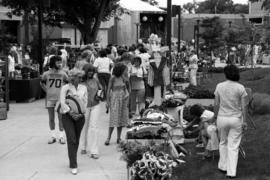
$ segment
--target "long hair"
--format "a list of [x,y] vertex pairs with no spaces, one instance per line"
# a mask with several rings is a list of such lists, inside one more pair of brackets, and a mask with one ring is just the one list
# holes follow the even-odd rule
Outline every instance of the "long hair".
[[88,73],[88,72],[92,72],[96,73],[97,71],[97,70],[92,64],[88,63],[84,65],[82,69],[84,71],[84,75],[82,80],[83,80],[84,83],[87,79]]

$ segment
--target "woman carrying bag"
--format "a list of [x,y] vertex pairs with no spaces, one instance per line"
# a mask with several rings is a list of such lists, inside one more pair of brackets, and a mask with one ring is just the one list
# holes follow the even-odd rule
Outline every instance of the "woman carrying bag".
[[85,118],[84,115],[87,104],[88,95],[87,91],[87,87],[81,83],[81,79],[84,74],[84,72],[80,70],[76,69],[72,69],[69,73],[70,82],[62,87],[60,94],[60,110],[62,114],[63,122],[63,126],[66,133],[69,161],[69,165],[72,174],[76,175],[78,171],[77,168],[77,153],[79,145],[80,135],[85,122]]

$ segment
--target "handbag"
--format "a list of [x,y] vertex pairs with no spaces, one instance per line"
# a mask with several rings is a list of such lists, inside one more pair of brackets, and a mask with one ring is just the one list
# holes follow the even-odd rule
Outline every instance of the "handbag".
[[104,90],[98,90],[95,96],[95,100],[98,101],[104,101],[105,99],[105,94]]
[[[86,111],[86,109],[83,103],[77,96],[71,95],[70,94],[66,96],[66,103],[74,113],[75,113],[83,115]],[[63,114],[63,111],[62,110],[60,101],[59,100],[56,104],[55,109],[55,111],[61,114]]]

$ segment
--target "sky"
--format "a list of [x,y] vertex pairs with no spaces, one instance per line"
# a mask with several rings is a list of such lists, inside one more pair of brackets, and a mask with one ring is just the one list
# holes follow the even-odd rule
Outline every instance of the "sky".
[[[172,0],[172,4],[178,5],[182,5],[189,2],[193,2],[193,0]],[[167,0],[156,0],[158,1],[160,6],[163,7],[165,6],[166,8],[167,4]],[[232,0],[235,2],[233,3],[247,4],[248,0]],[[200,2],[205,0],[196,0],[196,2]]]

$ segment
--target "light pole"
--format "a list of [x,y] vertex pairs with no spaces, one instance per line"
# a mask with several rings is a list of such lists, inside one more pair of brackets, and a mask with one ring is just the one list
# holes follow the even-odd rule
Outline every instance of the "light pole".
[[178,6],[178,53],[180,53],[180,49],[181,39],[181,6]]
[[136,41],[138,45],[139,42],[139,29],[140,23],[135,23],[136,25]]
[[42,70],[43,56],[43,41],[42,32],[43,16],[43,10],[44,4],[43,6],[43,1],[39,1],[38,4],[38,40],[39,44],[38,53],[38,61],[40,65],[40,71],[42,74]]
[[198,58],[199,56],[199,35],[200,37],[199,31],[199,27],[200,21],[198,18],[197,23],[197,34],[196,38],[197,37],[196,43],[197,43],[196,47],[196,51]]
[[171,25],[172,9],[172,0],[167,0],[167,46],[169,46],[169,51],[171,51]]
[[[231,46],[229,41],[227,45],[228,46],[227,49],[228,47],[227,54],[228,52],[227,62],[230,63],[230,46]],[[229,40],[230,41],[230,32],[232,21],[227,22],[229,23],[229,34],[228,32],[229,38],[228,36]]]
[[[170,79],[172,79],[172,64],[171,49],[171,26],[172,10],[172,0],[167,0],[167,23],[166,21],[167,27],[167,45],[169,48],[169,53],[168,53],[170,73]],[[171,84],[170,85],[171,87]]]

